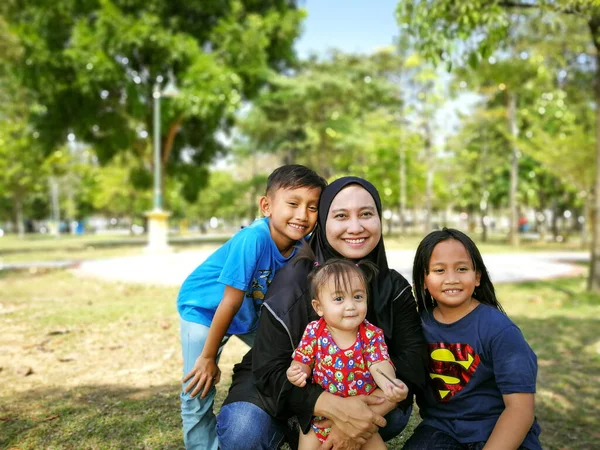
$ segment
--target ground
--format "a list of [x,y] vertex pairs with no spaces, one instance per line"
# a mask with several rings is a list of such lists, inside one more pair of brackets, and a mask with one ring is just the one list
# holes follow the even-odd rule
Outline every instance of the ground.
[[[0,381],[0,449],[182,449],[178,397],[182,360],[179,352],[178,319],[174,305],[177,288],[104,282],[69,271],[38,271],[0,273]],[[511,318],[518,324],[538,356],[539,370],[536,414],[543,430],[542,441],[546,449],[593,449],[600,439],[600,318],[600,298],[584,293],[584,277],[497,286],[499,296]],[[247,348],[234,338],[224,352],[221,365],[224,375],[219,386],[218,407],[230,382],[232,364],[240,359]],[[409,431],[388,446],[399,450]],[[414,416],[412,426],[419,420]]]

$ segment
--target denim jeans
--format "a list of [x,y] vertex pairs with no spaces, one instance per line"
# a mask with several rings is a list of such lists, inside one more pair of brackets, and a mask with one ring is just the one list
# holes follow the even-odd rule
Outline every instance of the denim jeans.
[[[191,397],[189,393],[184,393],[185,383],[180,394],[181,402],[181,412],[184,442],[187,450],[217,450],[218,446],[216,431],[216,420],[213,411],[214,398],[216,393],[216,387],[212,387],[205,398],[201,399],[199,394],[195,397]],[[183,372],[185,376],[193,367],[197,358],[202,352],[210,327],[180,319],[182,352],[184,365]],[[237,336],[251,347],[254,341],[255,332],[245,335]],[[218,364],[222,349],[231,336],[224,336],[218,351],[217,360]]]
[[284,439],[284,426],[261,408],[249,402],[235,402],[223,406],[217,417],[217,425],[216,429],[221,450],[277,450]]
[[[217,433],[221,450],[236,450],[240,449],[251,450],[277,450],[285,438],[285,430],[283,425],[259,407],[251,403],[245,402],[235,402],[222,407],[217,419]],[[397,408],[386,415],[387,425],[378,431],[385,441],[389,440],[401,433],[406,426],[411,416],[412,407],[405,413]]]
[[[425,425],[419,425],[415,430],[413,434],[405,444],[402,450],[427,450],[431,449],[440,450],[481,450],[485,445],[486,441],[462,444],[449,435],[433,427]],[[518,449],[526,450],[523,446]]]

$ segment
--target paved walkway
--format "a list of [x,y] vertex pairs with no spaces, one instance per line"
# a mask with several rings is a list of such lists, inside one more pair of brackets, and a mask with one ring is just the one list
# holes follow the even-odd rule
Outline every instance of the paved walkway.
[[[160,255],[141,255],[101,260],[86,261],[81,263],[77,271],[83,274],[87,274],[109,280],[137,283],[179,286],[191,271],[207,258],[211,251],[187,251]],[[584,269],[574,263],[589,260],[589,254],[582,252],[551,252],[545,253],[488,254],[483,256],[493,282],[510,282],[552,278],[583,273]],[[387,252],[390,266],[398,271],[410,281],[414,251],[396,251],[392,250]]]

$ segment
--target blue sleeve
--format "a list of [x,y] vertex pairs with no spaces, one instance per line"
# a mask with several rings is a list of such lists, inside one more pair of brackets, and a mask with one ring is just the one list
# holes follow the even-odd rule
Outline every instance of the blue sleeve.
[[252,280],[260,259],[264,252],[268,251],[268,245],[263,234],[257,232],[253,229],[249,229],[245,232],[240,232],[232,237],[230,244],[229,250],[220,275],[217,281],[224,284],[243,291],[247,290]]
[[523,393],[536,393],[537,359],[535,354],[529,346],[518,327],[514,325],[505,328],[492,339],[491,347],[493,362],[493,369],[497,385],[502,394]]

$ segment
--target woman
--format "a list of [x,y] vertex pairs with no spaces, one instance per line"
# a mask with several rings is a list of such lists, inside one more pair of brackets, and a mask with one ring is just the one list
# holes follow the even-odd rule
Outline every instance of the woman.
[[379,432],[386,441],[401,432],[409,419],[414,389],[425,387],[425,343],[410,286],[403,276],[388,268],[381,231],[381,204],[377,189],[368,181],[354,177],[344,177],[333,182],[323,191],[319,205],[319,221],[310,243],[319,264],[333,257],[341,257],[356,261],[367,258],[378,266],[379,274],[370,284],[367,320],[383,330],[397,377],[407,384],[410,392],[405,400],[396,405],[372,396],[341,398],[322,390],[318,385],[310,384],[302,388],[296,387],[287,381],[286,374],[293,353],[307,324],[318,317],[311,306],[307,279],[311,262],[290,263],[277,274],[267,292],[253,348],[234,369],[233,382],[217,420],[217,432],[221,449],[276,449],[284,437],[286,421],[295,416],[303,431],[307,431],[312,415],[326,416],[333,427],[325,448],[357,448],[382,426]]

